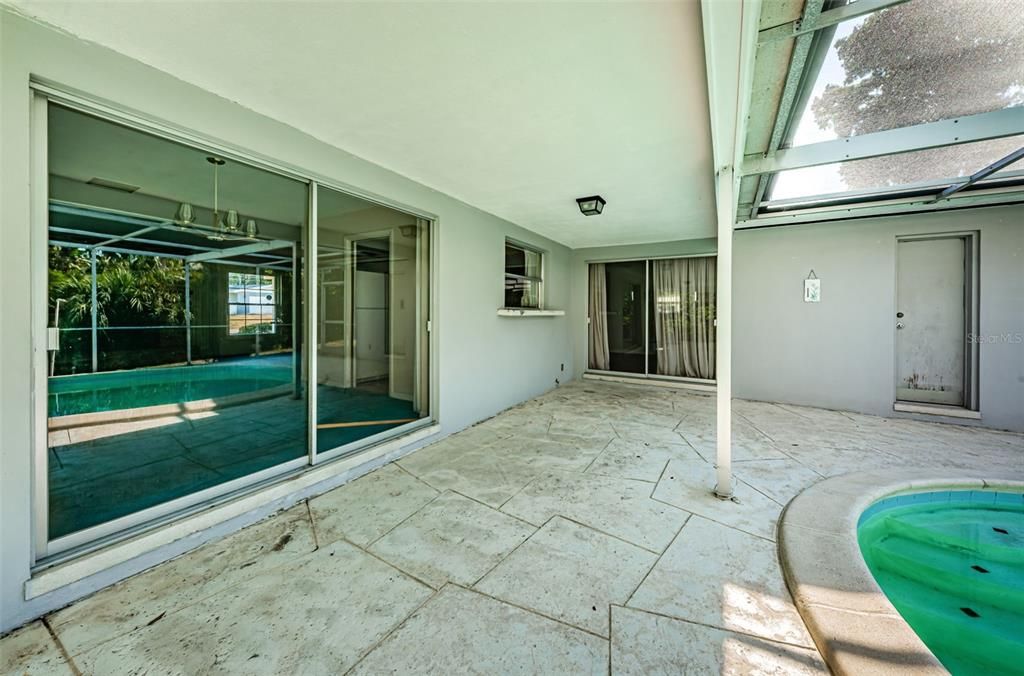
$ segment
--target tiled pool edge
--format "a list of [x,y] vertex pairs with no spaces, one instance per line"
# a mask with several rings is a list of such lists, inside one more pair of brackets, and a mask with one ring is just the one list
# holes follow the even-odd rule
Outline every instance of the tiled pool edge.
[[794,602],[823,658],[835,674],[944,674],[948,673],[896,610],[878,585],[861,555],[856,530],[861,514],[876,501],[905,492],[951,489],[1001,489],[1024,490],[1024,472],[1002,477],[981,478],[981,473],[922,468],[849,473],[820,482],[803,491],[787,505],[780,519],[778,533],[780,565]]

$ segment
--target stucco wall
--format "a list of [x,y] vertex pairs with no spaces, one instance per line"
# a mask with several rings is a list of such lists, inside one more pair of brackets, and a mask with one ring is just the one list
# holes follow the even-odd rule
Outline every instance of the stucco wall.
[[[734,285],[733,362],[734,396],[858,411],[893,416],[895,377],[896,243],[898,236],[931,233],[974,231],[980,232],[980,335],[994,338],[979,344],[979,404],[984,426],[1024,431],[1024,205],[736,232],[734,248]],[[821,280],[821,303],[803,303],[803,282],[812,268]]]
[[[949,421],[1024,431],[1024,205],[752,230],[737,230],[734,242],[733,389],[734,397],[834,408],[886,416],[902,415],[893,412],[895,380],[894,322],[897,236],[977,230],[980,238],[980,335],[987,339],[979,345],[979,399],[982,421]],[[715,253],[716,240],[687,240],[678,242],[573,250],[571,333],[576,375],[584,373],[587,362],[587,262]],[[822,281],[822,302],[803,303],[803,282],[812,268]]]
[[[55,592],[25,603],[22,586],[29,575],[31,545],[32,427],[32,310],[28,292],[30,275],[29,160],[29,80],[30,74],[294,167],[437,215],[433,327],[437,344],[433,374],[437,395],[433,411],[447,434],[547,390],[571,368],[567,317],[511,319],[495,315],[503,300],[504,239],[507,235],[546,251],[546,307],[565,308],[569,300],[569,249],[531,232],[321,142],[297,130],[96,45],[90,44],[0,10],[0,252],[0,529],[0,632],[141,567],[143,563],[119,568],[74,589]],[[165,552],[167,557],[195,541]],[[160,558],[159,553],[149,557],[148,566]],[[225,527],[244,526],[244,519]]]

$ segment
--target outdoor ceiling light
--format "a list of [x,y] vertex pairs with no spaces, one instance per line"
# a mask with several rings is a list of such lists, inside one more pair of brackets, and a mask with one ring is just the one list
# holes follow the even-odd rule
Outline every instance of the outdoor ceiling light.
[[606,201],[599,195],[581,198],[575,199],[582,214],[588,216],[601,214],[606,203]]

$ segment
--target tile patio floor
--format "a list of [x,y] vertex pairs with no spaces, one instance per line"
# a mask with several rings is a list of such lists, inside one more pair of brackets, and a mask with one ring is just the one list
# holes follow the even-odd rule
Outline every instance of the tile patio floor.
[[569,384],[332,491],[112,587],[3,638],[0,673],[71,673],[67,659],[83,674],[288,674],[469,673],[608,674],[817,673],[826,671],[787,592],[776,558],[775,525],[783,506],[803,488],[826,477],[855,470],[902,466],[980,468],[995,478],[1024,466],[1024,435],[743,400],[734,402],[736,503],[713,499],[714,398],[665,388],[584,382]]

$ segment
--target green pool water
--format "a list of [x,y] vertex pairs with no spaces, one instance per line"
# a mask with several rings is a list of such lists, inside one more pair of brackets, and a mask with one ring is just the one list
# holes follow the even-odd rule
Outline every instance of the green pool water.
[[268,358],[264,361],[253,359],[221,364],[208,364],[180,367],[152,368],[113,372],[52,377],[48,379],[48,407],[50,417],[143,407],[233,396],[286,385],[292,381],[291,361]]
[[989,491],[941,491],[895,496],[874,504],[859,518],[858,537],[861,550],[874,577],[899,612],[941,662],[952,674],[1024,674],[1024,493]]

